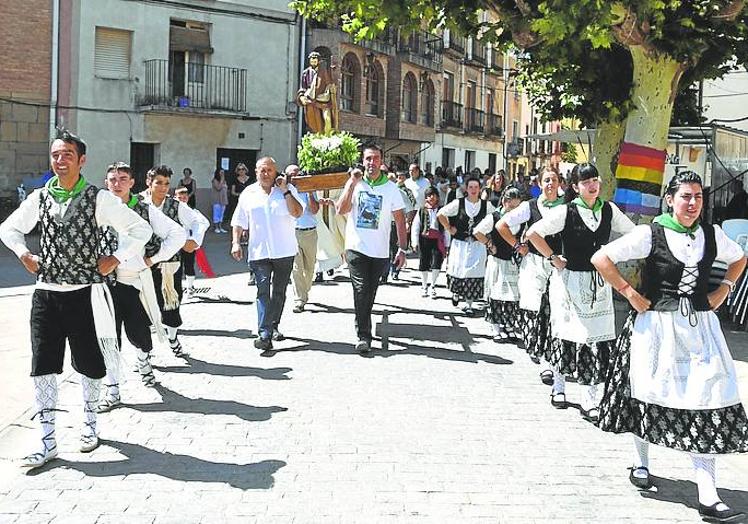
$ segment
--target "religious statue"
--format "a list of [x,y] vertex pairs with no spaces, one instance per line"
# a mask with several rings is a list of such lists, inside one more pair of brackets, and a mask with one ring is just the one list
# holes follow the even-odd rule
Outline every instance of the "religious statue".
[[313,51],[308,56],[309,65],[301,74],[301,85],[296,96],[296,103],[303,108],[306,123],[309,131],[313,133],[323,133],[338,130],[338,118],[337,89],[330,70],[325,60],[321,60],[319,52]]

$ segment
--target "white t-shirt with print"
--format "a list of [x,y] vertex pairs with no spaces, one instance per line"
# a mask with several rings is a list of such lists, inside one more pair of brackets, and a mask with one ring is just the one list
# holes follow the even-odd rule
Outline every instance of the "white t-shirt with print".
[[392,212],[405,209],[402,193],[396,185],[390,181],[378,186],[372,187],[363,179],[356,184],[353,191],[351,212],[347,215],[345,246],[346,250],[352,250],[374,258],[389,258],[389,238],[391,230]]

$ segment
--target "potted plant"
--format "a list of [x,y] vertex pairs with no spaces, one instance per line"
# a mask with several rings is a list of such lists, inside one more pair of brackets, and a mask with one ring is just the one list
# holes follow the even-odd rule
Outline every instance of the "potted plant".
[[348,132],[335,131],[328,133],[309,133],[302,137],[301,143],[298,147],[298,162],[303,174],[293,178],[294,185],[301,191],[323,190],[344,187],[348,174],[348,169],[359,160],[360,141]]

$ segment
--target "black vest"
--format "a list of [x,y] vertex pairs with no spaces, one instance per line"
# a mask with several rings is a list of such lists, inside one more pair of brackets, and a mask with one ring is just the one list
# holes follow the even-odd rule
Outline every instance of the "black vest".
[[609,241],[612,219],[612,209],[609,202],[605,202],[602,207],[599,228],[593,232],[587,227],[579,213],[577,205],[572,203],[567,204],[567,214],[564,228],[561,232],[561,236],[564,256],[567,260],[566,269],[573,271],[596,271],[590,260],[595,252]]
[[472,235],[474,227],[486,216],[487,207],[487,203],[484,199],[480,201],[480,208],[478,213],[474,218],[469,217],[466,211],[466,198],[464,197],[459,199],[459,204],[457,216],[449,217],[449,223],[457,229],[456,234],[452,237],[455,239],[464,241],[469,239]]
[[[421,236],[426,236],[430,229],[430,225],[429,210],[425,207],[420,209],[419,213],[420,213],[421,226],[420,233]],[[440,232],[443,232],[444,228],[442,224],[437,219],[437,227]]]
[[[155,255],[160,250],[162,239],[154,233],[149,241],[145,244],[145,254],[144,256],[149,258]],[[149,214],[149,204],[145,203],[142,196],[138,196],[138,201],[132,209],[142,218],[147,222],[150,223]]]
[[54,211],[57,204],[47,190],[43,189],[40,195],[40,265],[37,277],[40,282],[59,284],[82,285],[104,282],[104,278],[97,270],[97,260],[103,253],[102,229],[98,227],[95,217],[97,195],[100,189],[88,183],[81,192],[73,198],[63,216],[57,215]]
[[[181,226],[182,225],[178,218],[179,201],[175,199],[170,197],[166,197],[163,203],[161,210],[165,215],[176,222]],[[177,253],[165,262],[174,262],[180,260],[180,256],[181,250],[178,250]]]
[[[530,214],[530,218],[526,223],[524,227],[526,232],[535,222],[537,222],[543,218],[540,212],[537,198],[529,200]],[[549,246],[555,254],[560,254],[562,249],[561,234],[557,234],[548,236],[545,239]],[[531,242],[528,242],[528,247],[530,252],[540,256],[542,256]]]
[[674,257],[668,246],[665,234],[665,229],[661,224],[654,223],[650,225],[652,232],[652,248],[650,254],[645,260],[642,282],[643,295],[652,302],[649,310],[662,311],[674,311],[679,309],[679,299],[686,296],[690,298],[695,311],[707,311],[711,309],[707,297],[710,271],[716,257],[717,250],[713,225],[707,224],[701,224],[705,240],[703,257],[697,265],[698,271],[695,287],[691,290],[680,290],[679,286],[685,265]]
[[492,243],[495,248],[495,252],[490,254],[495,257],[504,260],[511,260],[513,256],[514,252],[513,246],[507,243],[501,236],[496,229],[496,224],[500,221],[501,216],[499,211],[494,211],[492,215],[493,221],[493,225],[489,237]]

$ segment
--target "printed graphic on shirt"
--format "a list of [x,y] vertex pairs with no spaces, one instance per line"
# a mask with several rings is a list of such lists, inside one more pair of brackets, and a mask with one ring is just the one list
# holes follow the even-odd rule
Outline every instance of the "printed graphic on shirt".
[[359,194],[358,211],[358,215],[356,223],[356,227],[362,229],[379,229],[379,222],[382,210],[383,196],[361,191]]

